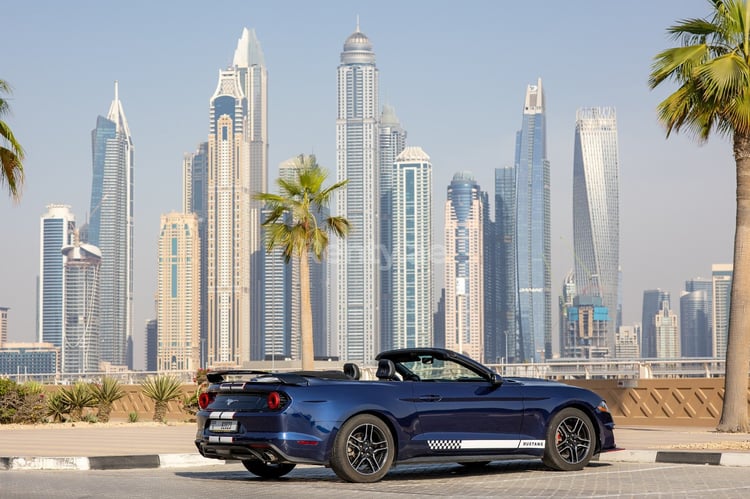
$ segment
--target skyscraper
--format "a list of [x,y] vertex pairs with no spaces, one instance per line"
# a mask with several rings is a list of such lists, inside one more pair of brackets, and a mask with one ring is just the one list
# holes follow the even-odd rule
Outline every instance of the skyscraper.
[[356,30],[346,39],[338,68],[338,100],[336,128],[337,180],[349,180],[346,188],[341,191],[337,199],[337,213],[350,221],[352,229],[347,238],[337,241],[336,326],[339,356],[344,360],[367,361],[372,360],[380,348],[379,305],[380,293],[379,254],[379,208],[378,109],[378,76],[372,44],[357,24]]
[[565,343],[572,340],[573,336],[569,332],[570,325],[569,316],[570,310],[574,305],[574,300],[577,296],[575,278],[574,272],[572,270],[567,273],[562,286],[561,294],[559,298],[559,327],[560,355],[564,358],[570,356],[569,347],[574,346]]
[[0,306],[0,347],[2,347],[4,343],[8,343],[8,314],[9,308]]
[[498,326],[502,333],[498,350],[505,358],[506,362],[512,362],[519,358],[520,339],[517,323],[517,312],[518,288],[516,280],[516,194],[515,166],[495,169],[495,255],[496,277]]
[[200,367],[200,240],[198,232],[198,215],[194,214],[173,213],[161,216],[159,241],[157,327],[158,331],[157,370],[194,370]]
[[393,267],[393,249],[391,237],[391,230],[393,219],[391,209],[393,186],[393,172],[395,159],[406,147],[406,132],[401,126],[393,107],[385,104],[380,118],[379,137],[379,153],[380,165],[379,169],[380,209],[380,244],[379,251],[380,257],[381,287],[380,312],[381,350],[386,350],[393,346],[394,329],[392,316],[393,310],[393,291],[392,287]]
[[115,81],[115,96],[106,118],[98,116],[96,127],[92,132],[93,171],[91,200],[88,229],[88,242],[100,249],[102,256],[100,275],[100,359],[115,365],[125,365],[128,361],[128,345],[132,340],[133,261],[133,143],[128,125],[119,96],[118,83]]
[[233,65],[237,72],[239,83],[246,101],[246,119],[244,131],[248,147],[247,158],[249,171],[248,186],[251,197],[249,201],[249,250],[251,254],[250,267],[250,359],[261,359],[263,355],[261,344],[262,333],[263,293],[264,276],[263,271],[263,251],[261,237],[261,217],[262,203],[254,198],[254,193],[267,192],[268,162],[268,149],[267,112],[268,108],[267,87],[268,76],[263,52],[254,30],[244,28],[233,57]]
[[731,291],[733,272],[733,264],[712,264],[713,300],[712,322],[713,332],[713,356],[722,359],[726,357],[729,318],[731,299]]
[[658,289],[647,290],[643,292],[642,323],[641,356],[645,358],[657,358],[657,342],[655,326],[655,316],[663,306],[663,302],[667,302],[667,306],[669,309],[670,299],[670,293],[657,288]]
[[101,253],[99,249],[91,244],[81,243],[76,239],[73,244],[62,247],[61,252],[65,258],[64,311],[65,315],[64,338],[61,352],[63,373],[90,373],[99,371],[100,347],[100,281]]
[[607,341],[610,351],[614,352],[619,302],[619,171],[616,114],[614,108],[586,108],[577,110],[576,117],[573,170],[573,233],[575,256],[576,287],[579,295],[601,297],[603,305],[608,309],[610,318],[607,334]]
[[65,319],[64,311],[65,269],[65,257],[62,252],[63,247],[73,244],[75,225],[75,218],[68,205],[57,205],[53,204],[47,206],[48,212],[41,217],[40,232],[40,244],[39,297],[38,322],[40,329],[38,333],[38,342],[46,342],[62,349],[64,339]]
[[518,321],[521,351],[518,360],[533,360],[538,362],[552,356],[551,327],[551,253],[550,230],[550,164],[547,158],[545,100],[540,77],[536,85],[528,85],[524,104],[521,130],[517,133],[516,148],[516,278],[518,285]]
[[496,249],[496,225],[491,218],[489,197],[489,193],[481,190],[480,195],[483,212],[482,216],[483,242],[483,290],[484,302],[483,306],[484,316],[484,352],[483,357],[487,363],[499,362],[504,356],[504,333],[502,329],[502,321],[498,315],[499,311],[498,297],[500,293],[497,264],[498,256]]
[[711,325],[712,305],[712,280],[696,278],[686,281],[684,293],[680,296],[680,321],[681,353],[682,357],[709,357],[713,356],[712,345],[712,329]]
[[[183,161],[183,213],[196,213],[198,220],[198,231],[200,242],[200,302],[201,306],[200,315],[200,333],[201,365],[205,365],[207,340],[207,322],[208,316],[207,311],[207,272],[208,266],[207,249],[208,185],[208,142],[201,142],[195,152],[185,154]],[[154,367],[156,360],[156,350],[154,350]]]
[[665,359],[672,359],[680,357],[681,353],[679,328],[678,319],[675,313],[670,307],[669,301],[664,300],[654,319],[656,351],[656,358]]
[[390,229],[392,246],[392,297],[393,339],[392,348],[428,347],[433,345],[432,302],[432,209],[432,167],[429,156],[419,147],[406,147],[397,157],[392,167],[392,202],[391,206],[392,224]]
[[483,217],[484,213],[479,185],[471,174],[463,172],[455,174],[449,187],[445,207],[445,249],[446,253],[445,266],[445,347],[465,354],[482,363],[484,356],[484,318]]
[[250,359],[250,317],[251,249],[250,245],[251,215],[250,209],[251,199],[248,156],[249,148],[245,126],[246,101],[237,69],[220,70],[218,85],[210,101],[210,120],[208,146],[207,225],[206,229],[207,249],[207,365],[235,367]]

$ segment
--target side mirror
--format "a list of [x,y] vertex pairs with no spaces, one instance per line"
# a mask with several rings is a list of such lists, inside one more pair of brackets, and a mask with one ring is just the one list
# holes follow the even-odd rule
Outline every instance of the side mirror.
[[498,386],[502,385],[503,381],[503,379],[501,375],[497,373],[493,373],[492,376],[491,380],[491,384],[494,386]]

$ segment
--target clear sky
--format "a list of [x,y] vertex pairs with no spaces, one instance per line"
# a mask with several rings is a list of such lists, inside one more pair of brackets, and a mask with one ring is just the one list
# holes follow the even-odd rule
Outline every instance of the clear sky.
[[10,307],[10,341],[35,340],[35,284],[39,269],[39,225],[47,203],[70,204],[79,224],[85,222],[91,191],[91,133],[98,114],[107,115],[116,80],[135,146],[135,313],[136,367],[143,367],[145,322],[154,316],[159,215],[181,208],[182,157],[208,138],[208,102],[215,89],[220,68],[229,65],[243,27],[256,29],[269,71],[269,178],[275,179],[278,163],[300,153],[314,152],[335,177],[336,70],[345,38],[354,31],[358,15],[361,29],[373,43],[380,75],[381,103],[391,103],[408,134],[407,144],[421,147],[432,157],[436,244],[442,244],[442,216],[447,187],[455,171],[470,170],[494,202],[494,168],[513,163],[515,132],[519,129],[526,86],[542,78],[546,98],[548,154],[551,165],[553,301],[556,305],[564,274],[573,266],[571,204],[575,110],[581,107],[615,106],[618,118],[621,186],[621,258],[625,325],[641,321],[642,290],[660,287],[670,292],[676,308],[685,279],[710,276],[711,263],[731,263],[735,212],[735,170],[729,140],[717,136],[704,146],[681,134],[667,140],[654,111],[669,89],[648,90],[647,79],[653,55],[673,44],[664,30],[678,19],[706,16],[710,7],[706,0],[554,1],[333,1],[107,2],[42,0],[30,2],[6,2],[2,9],[0,76],[14,87],[11,116],[6,119],[27,151],[26,182],[21,203],[15,206],[6,192],[0,193],[0,306]]

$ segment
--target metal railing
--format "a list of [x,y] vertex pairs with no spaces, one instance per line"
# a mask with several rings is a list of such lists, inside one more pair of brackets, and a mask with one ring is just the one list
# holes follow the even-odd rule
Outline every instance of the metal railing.
[[[689,378],[710,378],[723,377],[725,373],[725,360],[713,358],[687,358],[683,359],[621,359],[617,360],[601,359],[592,360],[578,359],[562,359],[541,363],[487,364],[502,376],[511,377],[527,377],[562,380],[572,379],[640,379]],[[48,373],[42,374],[20,373],[0,376],[19,382],[36,381],[45,384],[56,384],[69,385],[78,381],[93,382],[101,380],[105,376],[113,378],[122,384],[138,384],[149,376],[166,375],[174,376],[183,383],[192,383],[195,375],[193,371],[125,371],[121,372],[103,372],[79,374]],[[299,366],[283,365],[274,367],[264,365],[255,367],[266,370],[281,371],[297,370]],[[360,366],[365,371],[372,370],[373,376],[363,376],[364,379],[374,379],[375,364]],[[315,367],[319,369],[330,369],[339,367],[330,363],[320,362]]]

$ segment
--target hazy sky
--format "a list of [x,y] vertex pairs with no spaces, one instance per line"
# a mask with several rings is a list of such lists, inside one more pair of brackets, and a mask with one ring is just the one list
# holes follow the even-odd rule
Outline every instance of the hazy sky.
[[254,28],[264,51],[269,74],[269,179],[275,179],[278,163],[300,153],[314,152],[335,177],[336,70],[345,38],[354,31],[358,14],[362,30],[372,41],[380,74],[381,103],[391,103],[408,134],[407,144],[422,147],[431,157],[433,168],[435,243],[442,244],[442,216],[447,187],[455,171],[470,170],[494,201],[494,169],[513,163],[515,132],[519,129],[526,86],[541,76],[546,96],[548,154],[551,165],[553,300],[556,305],[564,274],[573,266],[571,204],[575,110],[581,107],[615,106],[619,131],[621,194],[621,262],[624,284],[624,324],[640,323],[642,290],[658,287],[669,291],[675,308],[686,278],[709,277],[712,263],[731,263],[735,212],[735,169],[729,140],[717,136],[704,146],[681,134],[667,140],[654,111],[669,89],[648,90],[647,79],[653,55],[673,44],[664,30],[678,19],[706,16],[710,5],[706,0],[554,1],[521,2],[499,1],[341,1],[109,2],[51,1],[7,2],[2,9],[0,77],[13,85],[12,116],[6,118],[26,150],[26,182],[21,203],[15,206],[6,192],[0,193],[0,306],[10,307],[10,341],[35,340],[35,281],[39,271],[39,223],[48,203],[70,204],[79,224],[85,222],[91,191],[91,134],[98,114],[107,115],[116,79],[135,145],[135,313],[136,367],[142,367],[146,321],[154,316],[159,215],[181,208],[182,157],[208,138],[208,102],[215,89],[220,69],[229,65],[243,27]]

